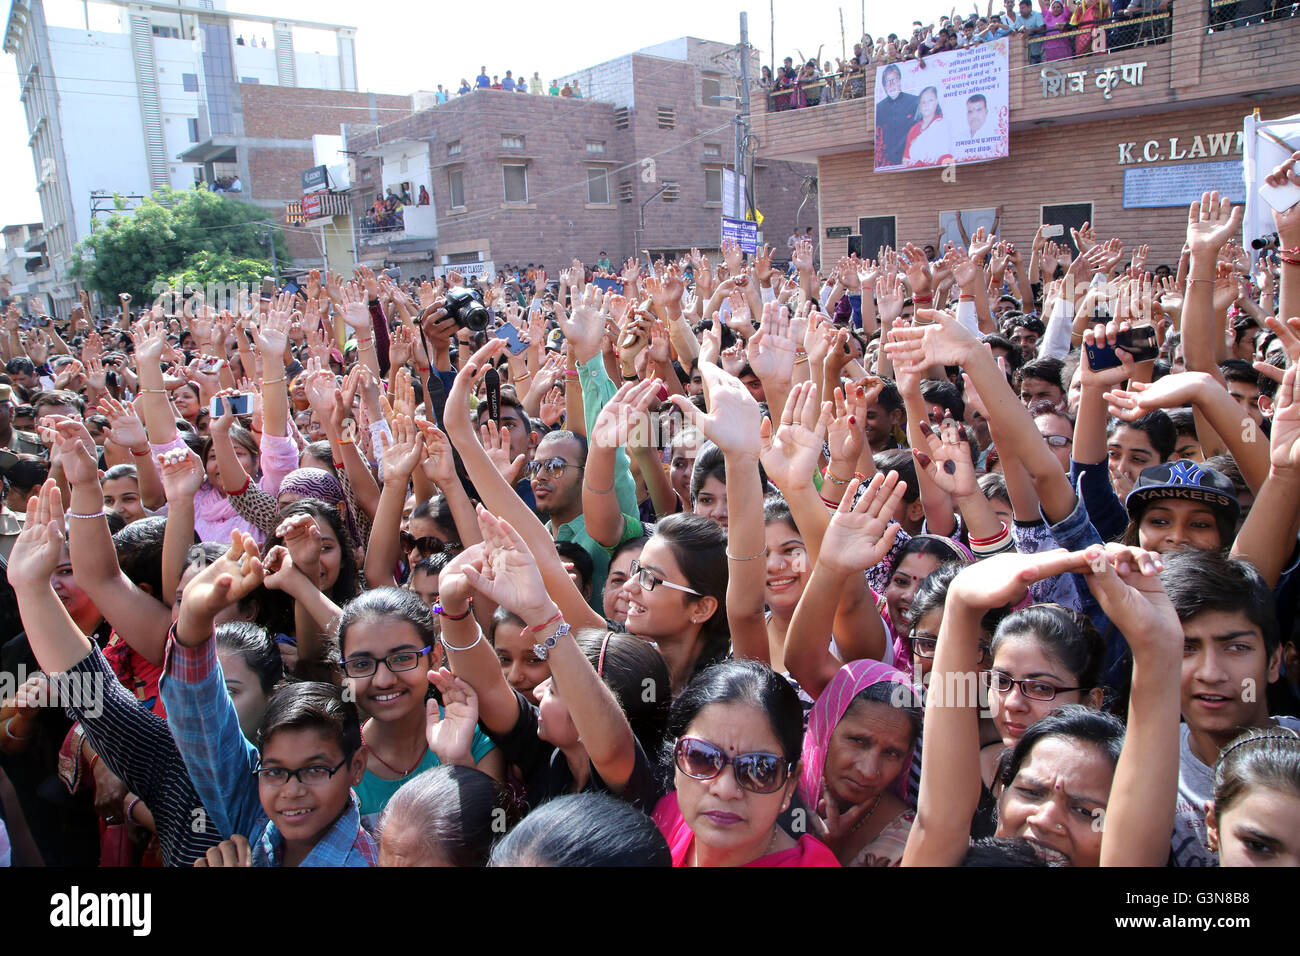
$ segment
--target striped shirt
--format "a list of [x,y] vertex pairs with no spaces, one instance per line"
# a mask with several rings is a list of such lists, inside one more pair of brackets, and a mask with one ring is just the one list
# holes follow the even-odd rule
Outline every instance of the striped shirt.
[[[92,644],[90,653],[65,673],[50,676],[51,684],[60,691],[60,699],[78,704],[65,707],[68,715],[80,723],[82,731],[104,763],[151,811],[164,862],[170,866],[188,866],[223,839],[221,834],[209,820],[166,723],[121,684],[98,645]],[[87,699],[87,695],[64,690],[63,683],[84,686],[91,680],[102,689],[97,699]]]

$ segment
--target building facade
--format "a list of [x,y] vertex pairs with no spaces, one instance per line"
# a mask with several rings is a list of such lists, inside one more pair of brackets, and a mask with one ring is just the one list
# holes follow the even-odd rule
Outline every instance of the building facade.
[[[226,11],[222,0],[171,3],[103,0],[76,5],[73,20],[49,19],[43,0],[12,0],[3,49],[16,57],[21,97],[25,109],[52,274],[49,291],[57,313],[66,315],[77,295],[67,273],[73,248],[93,227],[98,211],[112,211],[112,196],[142,197],[161,187],[189,188],[197,181],[244,186],[252,175],[238,151],[220,150],[224,139],[245,136],[241,89],[254,84],[356,91],[355,28]],[[195,144],[208,144],[210,149],[194,153]],[[59,18],[67,8],[56,8],[51,15]]]
[[[1300,113],[1300,63],[1294,54],[1298,20],[1287,19],[1210,32],[1211,5],[1203,0],[1176,3],[1163,42],[1049,63],[1030,63],[1024,38],[1013,35],[1009,59],[1010,148],[1008,158],[973,165],[900,172],[873,172],[874,108],[873,96],[754,116],[763,156],[816,163],[820,229],[826,262],[847,254],[859,235],[867,255],[876,256],[876,237],[894,234],[895,245],[932,243],[960,211],[968,229],[1000,213],[1000,234],[1026,245],[1040,223],[1074,225],[1090,220],[1100,236],[1119,235],[1131,249],[1143,242],[1150,244],[1149,266],[1176,265],[1185,237],[1188,200],[1172,200],[1206,184],[1235,183],[1233,201],[1245,199],[1240,173],[1243,118],[1258,108],[1265,120]],[[1055,76],[1083,71],[1081,89],[1059,88]],[[1129,77],[1107,91],[1101,76]]]
[[[615,263],[645,250],[657,255],[718,248],[723,207],[723,171],[735,166],[736,48],[711,41],[683,38],[563,77],[560,84],[577,82],[582,98],[477,90],[388,125],[348,127],[347,149],[354,158],[354,213],[361,224],[359,258],[374,265],[407,265],[416,273],[534,263],[554,272],[577,256],[592,264],[603,252]],[[803,163],[761,159],[754,170],[752,189],[766,240],[782,248],[804,196],[803,184],[812,171]],[[373,206],[390,192],[409,194],[400,225],[374,221]],[[425,187],[430,202],[420,205],[420,187]],[[812,225],[810,205],[804,217]]]

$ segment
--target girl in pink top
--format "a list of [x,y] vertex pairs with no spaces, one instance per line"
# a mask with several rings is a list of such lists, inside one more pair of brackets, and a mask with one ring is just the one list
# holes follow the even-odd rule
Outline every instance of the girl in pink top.
[[729,661],[714,666],[699,674],[673,703],[668,726],[669,739],[674,741],[674,782],[676,790],[660,800],[653,816],[669,845],[674,866],[839,866],[837,859],[826,846],[807,833],[797,840],[778,824],[778,819],[790,806],[801,771],[802,709],[791,685],[769,668],[752,661]]

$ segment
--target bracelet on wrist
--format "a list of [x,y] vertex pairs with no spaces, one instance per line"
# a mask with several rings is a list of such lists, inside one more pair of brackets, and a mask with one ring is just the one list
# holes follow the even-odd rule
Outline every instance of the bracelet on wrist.
[[553,633],[543,641],[534,644],[533,648],[535,656],[541,661],[545,661],[549,658],[549,654],[559,639],[569,634],[571,627],[561,619],[559,625]]
[[141,452],[136,451],[134,448],[130,448],[129,450],[132,455],[136,457],[150,457],[151,452],[147,445],[145,451]]
[[726,555],[729,560],[744,562],[754,560],[762,557],[766,557],[769,553],[769,548],[765,545],[762,550],[751,555],[742,557],[734,555],[727,549]]
[[562,612],[557,610],[553,616],[543,623],[538,625],[527,627],[525,632],[532,633],[537,633],[556,622],[562,620],[563,616]]
[[449,614],[444,608],[440,600],[435,602],[432,609],[433,613],[443,616],[446,620],[453,621],[459,621],[464,619],[469,616],[473,608],[473,597],[471,596],[467,601],[466,611],[458,615]]
[[91,513],[78,513],[70,511],[65,512],[65,516],[69,518],[82,519],[97,519],[103,517],[107,517],[107,511],[101,510],[102,511]]
[[[444,634],[442,641],[444,648],[451,651],[464,652],[471,650],[484,640],[485,635],[481,628],[479,628],[477,638],[471,644],[461,647],[456,646],[448,643]],[[459,618],[454,618],[448,617],[447,620],[459,620]]]

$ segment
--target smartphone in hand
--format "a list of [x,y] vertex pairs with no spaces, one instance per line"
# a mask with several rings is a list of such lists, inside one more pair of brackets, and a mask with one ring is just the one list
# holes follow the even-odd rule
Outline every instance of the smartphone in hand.
[[219,419],[225,412],[225,406],[229,406],[232,413],[237,416],[252,414],[252,393],[241,393],[237,395],[213,396],[210,405],[210,417]]
[[1101,345],[1085,345],[1089,367],[1094,371],[1117,367],[1123,364],[1116,351],[1121,349],[1130,354],[1135,362],[1153,361],[1159,354],[1156,331],[1154,325],[1144,325],[1121,331],[1116,335],[1116,344],[1114,348]]

